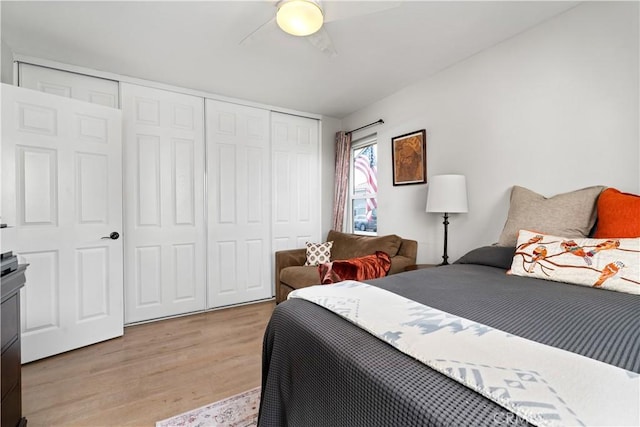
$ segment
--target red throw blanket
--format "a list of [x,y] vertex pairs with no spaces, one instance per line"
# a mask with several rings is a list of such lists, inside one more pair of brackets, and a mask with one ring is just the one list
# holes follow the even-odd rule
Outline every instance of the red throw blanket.
[[345,280],[356,280],[360,281],[382,277],[386,276],[391,266],[391,261],[388,254],[382,251],[378,251],[374,254],[347,260],[339,260],[319,265],[318,269],[320,276],[321,284],[329,284],[339,282]]

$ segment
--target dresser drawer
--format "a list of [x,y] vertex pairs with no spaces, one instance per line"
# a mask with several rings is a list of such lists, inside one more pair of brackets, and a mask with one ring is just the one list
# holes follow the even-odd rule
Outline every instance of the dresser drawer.
[[1,310],[1,346],[3,353],[15,338],[16,339],[20,329],[19,312],[19,294],[15,294],[2,303]]
[[16,340],[7,350],[2,353],[0,370],[1,372],[1,394],[3,400],[5,398],[6,393],[10,391],[14,386],[20,382],[21,372],[21,356],[20,341]]
[[17,426],[21,419],[21,392],[19,386],[10,391],[2,400],[1,405],[1,426]]

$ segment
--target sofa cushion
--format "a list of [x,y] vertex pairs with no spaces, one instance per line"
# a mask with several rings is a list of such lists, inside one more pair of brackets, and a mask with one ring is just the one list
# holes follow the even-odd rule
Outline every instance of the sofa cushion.
[[280,281],[295,289],[303,288],[303,287],[320,284],[320,279],[317,266],[290,266],[281,270],[280,275]]
[[375,254],[376,251],[382,251],[391,257],[396,256],[401,245],[402,241],[401,237],[394,235],[381,236],[379,237],[354,235],[331,230],[328,234],[327,240],[334,242],[332,249],[331,260],[345,260],[362,256]]

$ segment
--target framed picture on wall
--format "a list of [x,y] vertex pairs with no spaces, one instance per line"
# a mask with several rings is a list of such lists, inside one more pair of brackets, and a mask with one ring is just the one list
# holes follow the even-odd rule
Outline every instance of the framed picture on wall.
[[427,182],[426,157],[426,129],[413,132],[392,138],[393,185],[396,186],[400,185],[423,184]]

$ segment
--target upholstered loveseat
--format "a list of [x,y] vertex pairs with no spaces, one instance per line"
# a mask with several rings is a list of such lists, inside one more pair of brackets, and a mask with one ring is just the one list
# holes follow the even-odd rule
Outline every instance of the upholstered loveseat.
[[[342,233],[333,230],[328,233],[326,241],[333,241],[331,252],[331,261],[340,260],[346,260],[373,254],[377,251],[382,251],[388,254],[391,260],[391,265],[388,275],[404,271],[405,267],[416,263],[417,241],[404,239],[396,235],[378,236],[366,236]],[[288,294],[293,290],[321,283],[318,266],[305,266],[306,256],[306,248],[289,250],[275,252],[275,268],[276,302],[281,302],[287,299]]]

